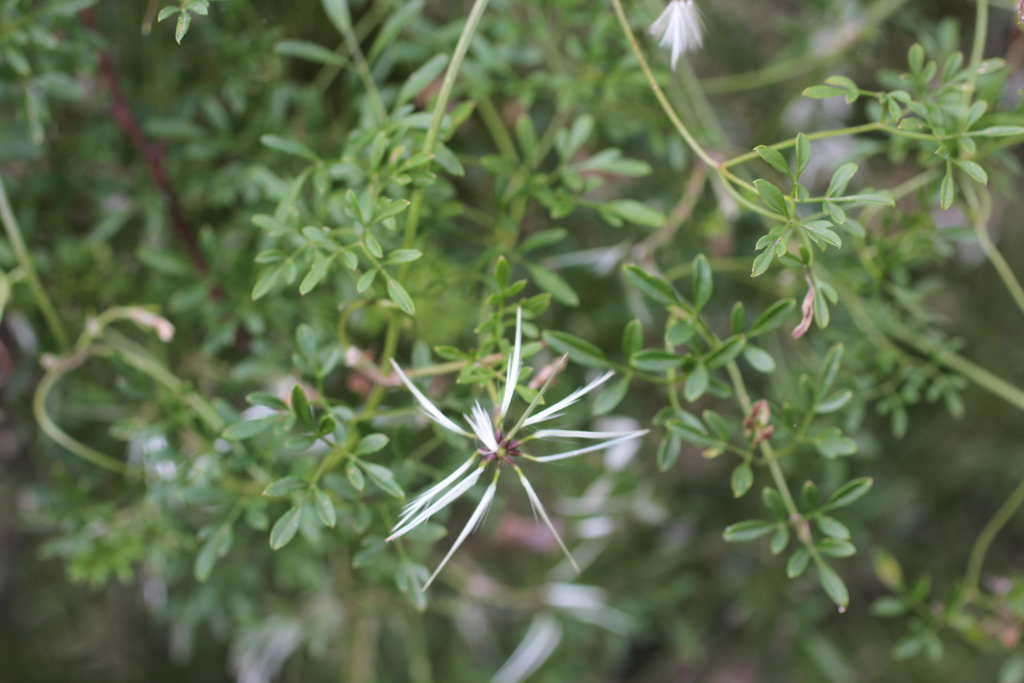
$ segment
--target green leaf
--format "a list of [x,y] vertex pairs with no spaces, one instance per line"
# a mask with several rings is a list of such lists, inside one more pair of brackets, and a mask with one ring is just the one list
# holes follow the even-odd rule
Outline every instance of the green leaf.
[[858,449],[856,442],[848,437],[843,436],[839,428],[830,428],[812,437],[812,442],[815,447],[822,456],[829,459],[834,459],[841,456],[846,456],[855,454]]
[[810,221],[801,225],[811,233],[812,238],[816,237],[829,244],[838,248],[842,248],[842,242],[840,237],[831,229],[834,226],[828,221]]
[[842,343],[836,343],[829,350],[822,364],[815,386],[815,397],[823,397],[831,388],[837,376],[841,366],[845,348]]
[[318,163],[320,160],[315,153],[302,143],[275,135],[263,135],[260,139],[261,143],[265,146],[276,151],[306,159],[313,163]]
[[768,247],[754,259],[751,276],[756,277],[767,271],[775,257],[775,249],[772,247]]
[[662,227],[667,221],[666,215],[647,206],[639,201],[624,199],[610,202],[604,206],[619,216],[628,221],[639,225],[656,228]]
[[406,314],[411,315],[415,314],[415,308],[412,300],[406,289],[396,280],[388,275],[387,279],[387,289],[390,299],[396,303]]
[[784,324],[797,308],[795,299],[786,299],[777,302],[768,308],[755,322],[746,335],[749,339],[758,336],[771,332],[779,328]]
[[336,28],[343,33],[347,30],[351,29],[352,25],[351,15],[347,0],[320,0],[328,16]]
[[836,572],[827,564],[824,561],[816,560],[816,564],[819,574],[819,580],[827,595],[832,599],[835,604],[844,609],[849,605],[849,595],[845,584]]
[[[803,133],[799,133],[796,139],[796,171],[795,175],[798,179],[810,163],[811,156],[811,146],[808,137]],[[855,84],[852,89],[856,90]],[[831,82],[828,78],[826,82]]]
[[668,352],[655,349],[647,349],[634,354],[630,358],[630,365],[641,370],[656,372],[660,372],[680,367],[683,364],[685,357]]
[[682,300],[672,287],[663,279],[657,276],[649,274],[637,266],[631,265],[625,265],[624,270],[627,277],[641,293],[663,306],[680,306],[687,309]]
[[810,556],[806,549],[800,547],[791,556],[787,563],[786,570],[787,576],[791,579],[796,578],[803,574],[809,564]]
[[826,85],[817,85],[806,88],[802,93],[803,96],[815,99],[825,99],[838,96],[843,96],[848,94],[845,89]]
[[358,491],[363,491],[365,484],[365,479],[362,472],[355,461],[351,460],[346,464],[345,471],[346,477],[351,485]]
[[422,252],[416,249],[398,249],[390,253],[384,263],[388,265],[392,265],[406,263],[414,261],[418,259],[422,256]]
[[192,18],[191,14],[186,11],[180,12],[175,31],[175,37],[176,41],[179,45],[186,34],[190,26]]
[[300,295],[305,295],[314,289],[326,276],[334,257],[323,257],[319,255],[315,258],[312,267],[300,284],[299,291]]
[[427,522],[416,527],[405,534],[403,538],[411,542],[422,543],[433,543],[445,537],[448,533],[445,527],[437,523]]
[[755,540],[764,536],[770,533],[777,528],[777,523],[763,520],[747,520],[730,526],[726,528],[723,534],[723,538],[728,542],[745,542]]
[[827,414],[835,412],[843,408],[853,397],[853,392],[850,390],[845,390],[817,404],[815,411],[818,414]]
[[554,272],[542,266],[535,264],[525,264],[535,283],[543,290],[551,294],[558,301],[568,306],[578,306],[580,302],[577,294],[571,286],[560,276]]
[[270,536],[270,546],[273,550],[277,550],[288,544],[294,537],[299,528],[301,513],[301,507],[297,506],[293,506],[279,518],[272,528]]
[[689,402],[695,401],[701,397],[707,389],[710,378],[707,367],[702,361],[698,361],[686,381],[684,389],[684,397]]
[[792,174],[788,164],[786,160],[782,154],[776,150],[762,145],[762,146],[755,147],[754,151],[765,161],[771,165],[775,170],[784,175],[791,178]]
[[346,63],[346,59],[340,55],[318,44],[302,40],[282,40],[276,44],[275,51],[282,56],[301,59],[322,64],[329,64],[337,66],[342,66]]
[[993,126],[984,129],[967,133],[968,136],[987,137],[1005,137],[1020,136],[1024,135],[1024,127],[1018,126]]
[[280,422],[280,417],[275,415],[265,417],[236,423],[228,427],[223,431],[222,436],[229,441],[237,441],[247,439],[262,433],[273,427]]
[[636,353],[641,349],[643,341],[643,328],[641,323],[638,319],[634,319],[627,324],[623,332],[623,353],[628,357]]
[[337,515],[335,507],[328,494],[318,488],[314,488],[314,504],[317,515],[323,524],[327,527],[334,528],[337,521]]
[[818,551],[823,555],[830,557],[844,558],[853,556],[856,552],[855,546],[847,540],[835,538],[829,538],[823,540],[816,544]]
[[731,477],[731,486],[734,497],[739,498],[745,495],[753,485],[754,477],[752,469],[748,463],[744,462],[737,466],[733,471]]
[[777,521],[785,521],[789,515],[784,501],[779,493],[773,487],[765,487],[762,491],[762,501],[766,508],[770,511]]
[[725,340],[713,351],[705,357],[704,361],[708,368],[715,369],[723,366],[735,360],[743,350],[747,343],[745,335],[735,335]]
[[300,384],[296,384],[293,389],[291,394],[292,404],[292,409],[300,423],[312,432],[314,429],[311,408],[304,390]]
[[181,11],[180,7],[172,6],[168,6],[161,9],[157,17],[157,21],[160,22]]
[[754,185],[763,201],[772,209],[783,216],[790,216],[790,209],[785,197],[781,190],[768,181],[762,179],[754,180]]
[[607,414],[616,408],[624,398],[628,390],[632,378],[628,374],[615,379],[607,384],[598,395],[595,401],[593,410],[594,414],[598,416]]
[[664,436],[659,446],[657,457],[657,464],[660,471],[664,472],[669,470],[677,461],[681,451],[681,442],[679,437],[674,434]]
[[765,374],[773,372],[777,367],[773,358],[769,353],[758,347],[748,344],[743,348],[742,353],[745,360],[756,370]]
[[819,493],[817,485],[808,479],[804,484],[801,491],[801,500],[806,510],[810,511],[816,509],[819,504]]
[[521,255],[537,249],[556,244],[564,240],[568,235],[568,231],[562,228],[555,228],[536,232],[525,239],[520,245],[518,250]]
[[396,99],[395,108],[400,106],[411,100],[422,92],[442,74],[448,62],[448,54],[442,53],[436,55],[411,74],[400,90]]
[[295,491],[306,488],[308,484],[306,481],[296,476],[287,476],[273,482],[266,487],[263,492],[263,496],[274,497],[283,497]]
[[666,332],[666,341],[673,346],[686,344],[696,335],[696,325],[691,321],[674,320],[671,324]]
[[603,368],[608,367],[608,362],[603,352],[597,347],[591,343],[567,333],[559,332],[545,331],[542,336],[552,348],[561,353],[567,353],[570,359],[577,363],[590,367]]
[[404,497],[404,493],[401,487],[397,483],[391,470],[382,466],[370,463],[359,461],[360,465],[369,477],[371,481],[384,491],[395,497],[399,498]]
[[734,305],[730,313],[730,325],[732,333],[737,335],[743,333],[746,325],[746,309],[743,303],[738,301]]
[[357,455],[368,455],[381,451],[389,442],[389,438],[383,434],[370,434],[360,440],[357,449]]
[[219,527],[216,532],[206,540],[196,557],[193,570],[196,580],[201,583],[207,581],[217,560],[227,555],[233,543],[233,534],[231,525],[226,524]]
[[850,181],[857,172],[860,167],[855,163],[850,162],[840,166],[834,173],[825,196],[832,197],[842,196],[845,193]]
[[941,183],[940,192],[940,205],[942,210],[947,210],[952,206],[955,196],[955,187],[952,169],[953,169],[952,163],[947,163],[947,169],[944,177]]
[[873,479],[869,477],[863,477],[849,482],[836,491],[827,501],[825,507],[829,509],[833,509],[848,506],[868,493],[873,484]]
[[270,393],[257,391],[258,392],[252,392],[246,395],[246,401],[251,405],[256,405],[270,408],[276,410],[283,411],[288,409],[287,403],[278,397]]
[[821,532],[830,537],[847,541],[850,537],[850,531],[844,524],[832,517],[823,515],[816,518],[816,523]]
[[263,297],[277,285],[283,270],[283,264],[271,268],[263,272],[263,273],[257,281],[252,291],[251,297],[254,301]]
[[713,284],[712,271],[709,263],[707,259],[703,254],[699,254],[693,261],[693,296],[695,309],[699,311],[710,301],[713,291]]
[[985,170],[978,164],[974,162],[966,160],[954,160],[953,164],[959,168],[977,182],[987,186],[988,180],[988,176]]
[[770,551],[773,555],[777,555],[784,551],[788,545],[790,540],[790,534],[787,526],[782,525],[777,529],[770,542]]
[[361,294],[371,287],[378,273],[378,269],[374,268],[364,273],[358,280],[356,286],[356,291]]

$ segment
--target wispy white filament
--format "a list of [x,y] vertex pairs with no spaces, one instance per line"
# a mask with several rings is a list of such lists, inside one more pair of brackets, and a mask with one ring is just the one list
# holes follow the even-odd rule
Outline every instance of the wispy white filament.
[[521,470],[517,466],[516,471],[526,491],[532,507],[535,513],[539,515],[549,529],[574,568],[578,573],[581,571],[568,549],[557,532],[553,524],[547,514],[539,498]]
[[503,397],[501,405],[499,420],[503,420],[510,405],[518,379],[520,371],[521,353],[521,344],[522,308],[517,308],[517,320],[515,341],[513,353],[509,360]]
[[427,521],[431,517],[463,494],[476,483],[483,471],[482,466],[456,485],[438,500],[407,522],[400,524],[386,540],[390,541],[405,534],[412,529]]
[[395,361],[392,358],[391,363],[401,380],[414,396],[427,416],[442,426],[456,433],[471,436],[445,415],[428,399],[419,390],[409,379]]
[[549,462],[559,460],[602,449],[642,435],[647,433],[647,430],[642,430],[628,435],[607,441],[591,446],[553,455],[535,458],[536,462]]
[[410,518],[444,491],[454,484],[473,463],[474,459],[471,458],[458,468],[442,481],[417,496],[404,506],[399,524],[400,525]]
[[614,375],[614,371],[609,371],[586,386],[577,390],[561,401],[532,416],[525,421],[523,425],[527,426],[556,417],[559,411],[570,406],[576,402],[586,394],[609,379]]
[[702,47],[703,22],[700,9],[693,0],[671,0],[669,4],[649,29],[650,34],[655,37],[660,37],[660,47],[671,49],[671,63],[674,70],[682,54]]
[[489,507],[494,497],[496,489],[497,475],[494,480],[485,492],[480,502],[461,533],[452,546],[447,554],[423,587],[424,591],[428,588],[439,573],[455,552],[461,545],[469,534],[476,529],[480,521]]
[[472,428],[477,437],[486,447],[492,453],[498,450],[498,445],[490,417],[482,407],[478,401],[472,409],[472,416],[464,416]]

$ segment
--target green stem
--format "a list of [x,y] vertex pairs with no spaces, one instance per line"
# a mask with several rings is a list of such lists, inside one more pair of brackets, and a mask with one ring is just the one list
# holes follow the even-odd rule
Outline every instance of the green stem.
[[20,229],[8,199],[3,182],[0,176],[0,216],[9,240],[24,274],[25,278],[48,325],[61,351],[67,351],[70,345],[68,338],[62,323],[52,303],[41,284],[31,255],[22,237]]
[[611,0],[625,35],[660,105],[674,126],[697,156],[709,166],[717,169],[719,164],[712,158],[696,140],[685,125],[680,119],[657,82],[630,26],[622,5],[621,0]]
[[988,234],[987,224],[990,213],[990,202],[985,194],[980,199],[977,191],[969,181],[964,184],[963,188],[971,213],[972,226],[987,258],[995,268],[1004,285],[1011,295],[1020,310],[1024,314],[1024,290],[1011,268]]
[[977,594],[981,573],[987,553],[992,543],[998,534],[1024,503],[1024,481],[1023,479],[986,525],[976,540],[970,553],[964,581],[968,600]]
[[338,27],[341,32],[354,61],[358,72],[370,99],[371,105],[380,122],[388,120],[388,113],[361,49],[349,19],[338,22]]
[[976,22],[971,54],[970,61],[970,65],[977,65],[982,61],[987,40],[987,34],[989,19],[989,0],[976,0],[977,7],[976,14]]
[[[445,74],[441,89],[436,99],[429,128],[424,143],[423,151],[429,155],[433,153],[437,143],[443,121],[458,73],[468,51],[470,43],[490,0],[475,0]],[[424,193],[424,187],[418,187],[413,193],[409,209],[403,243],[403,248],[412,249],[415,244]],[[397,347],[401,317],[395,313],[389,322],[382,351],[380,365],[384,373],[390,374],[390,361],[394,356]],[[373,413],[383,399],[385,387],[378,383],[373,389],[367,401],[366,412]],[[411,264],[405,263],[400,267],[397,280],[404,285]]]

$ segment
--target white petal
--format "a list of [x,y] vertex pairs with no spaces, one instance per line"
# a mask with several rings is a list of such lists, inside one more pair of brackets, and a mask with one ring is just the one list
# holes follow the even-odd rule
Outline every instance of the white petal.
[[414,498],[403,507],[401,517],[398,524],[401,525],[453,484],[474,462],[474,458],[470,458],[458,468],[440,482],[432,486],[428,489]]
[[654,37],[661,36],[659,44],[661,48],[670,48],[672,68],[675,69],[679,59],[684,52],[699,49],[702,45],[703,22],[700,9],[693,0],[672,0],[659,17],[651,26],[649,30]]
[[391,363],[403,382],[417,400],[421,407],[428,417],[440,425],[453,432],[467,436],[472,436],[447,417],[423,394],[419,390],[409,379],[397,364],[392,358]]
[[492,453],[498,450],[498,445],[495,437],[494,430],[490,417],[477,401],[472,410],[473,416],[463,415],[472,428],[476,436],[486,447]]
[[522,641],[510,657],[489,683],[521,683],[529,677],[547,660],[557,647],[562,637],[561,623],[549,614],[542,614],[535,617]]
[[494,497],[496,488],[497,476],[485,492],[483,497],[464,528],[447,554],[423,587],[424,591],[428,588],[441,570],[468,536],[477,526],[489,507]]
[[517,466],[516,470],[529,498],[534,511],[539,515],[549,529],[575,569],[578,573],[581,571],[574,559],[555,529],[537,495],[521,470]]
[[577,390],[569,396],[561,401],[530,417],[524,423],[525,427],[557,416],[558,411],[568,407],[576,402],[582,397],[609,379],[615,374],[614,371],[609,371],[586,386]]
[[503,420],[506,414],[511,402],[516,384],[520,373],[521,349],[522,341],[522,309],[518,307],[515,341],[513,353],[509,360],[506,377],[506,381],[501,405],[499,421]]
[[532,435],[534,439],[557,438],[561,437],[568,438],[598,439],[607,438],[612,438],[629,435],[634,435],[639,432],[633,431],[611,431],[603,432],[548,429],[538,431]]
[[391,534],[386,540],[390,541],[403,535],[412,529],[428,520],[432,516],[459,497],[475,484],[483,471],[483,466],[478,468],[432,504],[409,521],[400,523],[393,529]]
[[540,457],[534,458],[538,462],[549,462],[564,459],[585,453],[603,449],[603,448],[635,438],[647,433],[648,429],[630,433],[625,436],[620,437],[594,445],[554,455]]

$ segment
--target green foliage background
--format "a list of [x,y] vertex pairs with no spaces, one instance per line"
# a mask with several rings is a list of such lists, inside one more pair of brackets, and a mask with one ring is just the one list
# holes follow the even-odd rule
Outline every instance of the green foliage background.
[[[705,48],[674,70],[646,31],[665,3],[631,0],[623,9],[679,126],[667,119],[617,17],[615,0],[491,0],[461,62],[451,59],[474,3],[392,0],[185,0],[169,8],[142,0],[0,0],[0,176],[11,206],[0,245],[0,393],[0,679],[15,681],[489,681],[531,631],[553,648],[529,681],[929,681],[1024,681],[1021,521],[1011,496],[1001,533],[984,553],[989,521],[1024,476],[1021,382],[1024,242],[1018,226],[1024,46],[1011,2],[787,0],[705,2]],[[402,501],[461,464],[475,446],[422,420],[385,360],[396,359],[452,417],[498,395],[518,304],[525,310],[529,377],[566,352],[570,365],[550,390],[560,398],[611,367],[619,377],[565,415],[565,425],[592,426],[606,413],[651,431],[625,467],[594,454],[528,473],[585,570],[578,578],[508,480],[487,519],[425,595],[418,589],[470,515],[464,500],[400,544],[383,543]],[[772,416],[755,426],[739,386],[768,401]],[[824,521],[806,480],[828,497],[854,490]],[[808,334],[794,340],[809,282],[816,292]],[[832,178],[845,162],[860,166],[847,187]],[[432,115],[453,61],[451,99]]]

